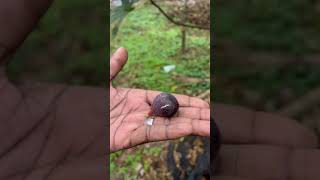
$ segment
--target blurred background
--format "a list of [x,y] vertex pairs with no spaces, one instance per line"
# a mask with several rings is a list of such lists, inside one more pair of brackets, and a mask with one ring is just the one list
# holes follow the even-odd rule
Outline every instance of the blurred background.
[[70,0],[66,1],[60,0],[55,0],[51,7],[23,44],[17,51],[16,55],[9,65],[9,75],[12,80],[18,81],[24,79],[39,81],[66,83],[77,85],[85,85],[106,86],[106,70],[108,41],[106,38],[107,27],[105,9],[106,6],[105,1],[97,0],[83,1],[85,0]]
[[[149,89],[184,94],[192,96],[197,96],[208,101],[210,96],[210,0],[151,0],[110,0],[111,16],[110,15],[111,24],[110,35],[111,55],[118,47],[126,47],[129,53],[129,60],[123,70],[118,76],[115,81],[115,86]],[[190,177],[197,165],[197,160],[200,155],[206,154],[207,160],[209,160],[209,154],[207,153],[209,146],[207,141],[201,138],[189,137],[174,141],[151,143],[111,154],[111,179],[181,179]]]
[[[215,101],[249,107],[253,109],[279,113],[297,120],[302,124],[320,134],[320,31],[320,2],[313,0],[261,0],[257,1],[245,0],[241,1],[231,0],[226,1],[215,0],[212,11],[214,18],[212,25],[215,33],[214,52],[216,56],[214,76],[212,78],[216,90],[214,94]],[[128,48],[129,54],[129,62],[116,80],[115,85],[125,87],[142,88],[186,94],[200,97],[209,101],[210,73],[210,35],[208,30],[209,0],[156,0],[152,1],[148,0],[110,0],[111,11],[110,52],[114,52],[120,46]],[[108,39],[104,36],[106,32],[105,2],[98,0],[85,1],[77,0],[55,0],[51,8],[26,40],[9,65],[9,75],[12,80],[29,79],[44,81],[68,83],[78,85],[89,85],[106,86],[106,69],[109,57],[106,57]],[[176,141],[149,144],[132,149],[111,154],[111,171],[114,178],[140,179],[157,178],[169,179],[173,176],[168,170],[168,153],[174,154],[176,159],[183,155],[179,152],[172,150],[172,143],[177,145],[186,139],[180,139]],[[191,139],[192,147],[189,163],[194,166],[197,154],[203,154],[204,140]],[[168,15],[163,14],[158,7]]]
[[215,69],[216,86],[215,97],[216,101],[231,104],[241,105],[252,109],[278,113],[288,117],[294,118],[302,124],[320,134],[320,38],[320,19],[318,18],[320,14],[320,1],[308,0],[261,0],[257,1],[245,0],[241,1],[231,0],[226,1],[220,0],[216,0],[214,8],[215,16],[213,32],[214,31],[217,38],[215,51],[216,56]]

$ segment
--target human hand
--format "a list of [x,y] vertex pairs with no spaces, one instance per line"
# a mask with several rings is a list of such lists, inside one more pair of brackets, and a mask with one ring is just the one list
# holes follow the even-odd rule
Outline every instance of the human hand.
[[210,109],[208,104],[204,101],[200,99],[183,95],[173,94],[177,99],[180,105],[179,110],[175,117],[168,118],[156,117],[152,126],[145,124],[145,120],[153,100],[160,92],[148,90],[113,87],[112,82],[125,64],[128,58],[127,51],[123,48],[119,48],[111,58],[110,61],[110,148],[111,152],[127,148],[131,148],[137,145],[154,141],[159,141],[173,139],[189,135],[210,136]]
[[312,132],[303,127],[295,121],[269,113],[252,111],[248,109],[235,106],[218,104],[214,106],[214,114],[215,120],[222,134],[222,144],[219,157],[219,165],[214,177],[215,180],[269,180],[279,180],[288,179],[297,180],[306,179],[311,180],[320,179],[320,151],[316,149],[318,146],[318,141],[316,135]]

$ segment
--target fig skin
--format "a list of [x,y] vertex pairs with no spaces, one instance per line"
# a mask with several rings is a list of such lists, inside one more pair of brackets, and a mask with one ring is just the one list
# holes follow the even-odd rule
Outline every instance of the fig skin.
[[179,108],[179,104],[177,100],[172,94],[166,93],[160,93],[154,100],[151,106],[151,115],[162,117],[171,117],[177,112]]

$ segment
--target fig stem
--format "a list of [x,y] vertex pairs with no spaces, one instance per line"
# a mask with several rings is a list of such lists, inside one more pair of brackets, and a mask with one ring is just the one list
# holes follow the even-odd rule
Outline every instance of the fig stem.
[[151,116],[153,116],[153,113],[151,109],[148,113],[149,118]]

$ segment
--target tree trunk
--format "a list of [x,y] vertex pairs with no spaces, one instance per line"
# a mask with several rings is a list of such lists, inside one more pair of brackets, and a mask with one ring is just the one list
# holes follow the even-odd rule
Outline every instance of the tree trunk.
[[186,31],[185,27],[183,27],[181,28],[182,34],[182,41],[181,43],[182,47],[181,45],[182,50],[181,48],[183,54],[184,53],[186,52]]
[[[182,45],[181,43],[182,47],[182,53],[185,53],[186,51],[186,28],[184,27],[182,27]],[[183,18],[185,21],[186,22],[188,18],[187,16],[188,14],[188,0],[185,0],[184,3],[184,18]]]

